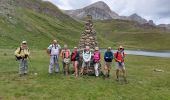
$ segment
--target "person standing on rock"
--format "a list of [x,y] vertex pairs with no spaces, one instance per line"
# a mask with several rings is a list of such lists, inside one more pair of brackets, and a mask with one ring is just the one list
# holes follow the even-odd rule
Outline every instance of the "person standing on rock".
[[104,55],[105,64],[104,71],[104,78],[107,78],[105,77],[109,78],[110,74],[111,67],[113,58],[113,52],[111,51],[111,47],[108,47],[108,48]]
[[64,47],[61,52],[61,55],[60,55],[62,58],[63,67],[64,75],[68,75],[69,73],[69,69],[70,59],[71,53],[69,48],[68,50],[68,47],[65,43]]
[[77,49],[77,47],[74,47],[74,49],[71,55],[71,60],[73,64],[74,69],[74,73],[77,78],[78,76],[78,67],[80,59],[80,55]]
[[58,61],[59,59],[59,55],[61,50],[61,46],[59,45],[57,40],[53,40],[53,43],[47,48],[47,52],[50,56],[50,61],[49,70],[49,74],[52,74],[54,69],[54,66],[56,66],[55,72],[58,73],[60,69],[59,66],[59,62]]
[[94,68],[95,72],[95,76],[98,77],[99,75],[99,69],[101,56],[99,49],[99,47],[95,47],[95,50],[93,56]]
[[115,54],[114,53],[116,64],[116,80],[119,81],[119,72],[122,71],[123,73],[123,77],[125,82],[127,82],[126,78],[126,74],[124,61],[125,55],[123,46],[120,46]]
[[20,64],[19,67],[19,74],[20,76],[25,75],[27,74],[28,70],[28,61],[27,61],[29,57],[30,53],[27,43],[27,41],[22,41],[21,46],[18,48],[17,49],[15,52],[16,59],[18,60]]
[[83,52],[83,61],[81,71],[81,75],[85,74],[84,73],[84,69],[86,66],[87,69],[87,73],[88,71],[89,66],[90,68],[90,64],[92,53],[91,55],[90,47],[88,46],[86,46],[85,50]]

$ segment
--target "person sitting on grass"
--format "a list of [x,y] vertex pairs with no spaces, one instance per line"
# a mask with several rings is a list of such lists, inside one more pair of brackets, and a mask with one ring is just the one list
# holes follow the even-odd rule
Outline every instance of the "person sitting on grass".
[[104,71],[104,78],[107,78],[105,77],[109,78],[110,74],[111,67],[113,58],[113,52],[111,51],[111,47],[108,47],[108,48],[104,55],[105,64]]
[[85,50],[83,52],[83,61],[81,71],[81,75],[85,74],[84,73],[84,69],[86,66],[87,70],[88,73],[88,69],[90,65],[91,58],[91,54],[90,47],[88,46],[86,46]]
[[59,61],[59,55],[61,50],[61,46],[59,45],[57,40],[53,40],[53,44],[50,45],[47,49],[47,53],[49,54],[50,58],[49,72],[49,74],[52,74],[53,73],[53,69],[54,65],[56,65],[56,69],[55,72],[58,73],[60,69],[59,68],[59,64],[58,59]]
[[29,57],[30,53],[27,43],[27,41],[22,41],[21,46],[17,48],[16,52],[15,50],[15,55],[20,64],[19,69],[19,75],[20,77],[27,74],[28,70],[28,62],[27,61]]
[[115,61],[117,62],[116,65],[116,80],[119,81],[119,72],[122,71],[123,73],[123,77],[125,82],[127,82],[126,78],[126,74],[124,61],[125,55],[123,46],[120,46],[117,51],[114,55],[115,57]]
[[95,50],[93,55],[93,59],[95,72],[95,76],[98,77],[99,75],[99,67],[100,63],[101,55],[99,51],[99,47],[95,47]]
[[70,49],[68,49],[68,47],[65,43],[64,47],[61,52],[61,55],[60,55],[62,58],[63,67],[64,75],[68,75],[69,71],[70,58],[71,54]]
[[78,77],[78,68],[80,57],[79,53],[76,46],[75,48],[74,46],[74,49],[71,55],[71,60],[73,64],[75,77]]

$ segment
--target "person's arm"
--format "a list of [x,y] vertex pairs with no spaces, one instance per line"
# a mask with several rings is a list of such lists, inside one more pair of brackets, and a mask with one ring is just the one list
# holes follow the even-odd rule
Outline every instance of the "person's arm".
[[58,43],[59,53],[60,54],[62,50],[60,45]]
[[86,61],[85,57],[84,56],[84,52],[83,50],[82,57],[83,55],[83,60]]
[[92,60],[91,59],[91,55],[92,57],[91,51],[87,60],[88,61]]
[[99,53],[99,63],[101,59],[101,53]]
[[49,54],[52,52],[50,52],[52,48],[52,45],[50,45],[47,49],[47,54],[51,55]]
[[112,55],[111,58],[113,61],[114,56],[112,51],[111,54]]
[[69,48],[69,58],[71,58],[71,52]]

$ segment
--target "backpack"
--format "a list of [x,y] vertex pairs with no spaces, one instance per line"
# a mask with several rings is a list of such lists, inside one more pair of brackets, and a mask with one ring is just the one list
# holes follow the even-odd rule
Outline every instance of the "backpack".
[[[16,61],[17,61],[21,59],[23,58],[20,56],[19,57],[15,55]],[[18,53],[19,54],[20,54],[22,49],[21,50],[21,46]]]
[[77,54],[77,50],[75,53],[74,51],[71,55],[71,61],[75,61],[76,56]]
[[[50,50],[47,50],[47,53],[50,54],[51,54],[52,48],[54,47],[53,43],[52,46]],[[58,45],[55,46],[58,47]]]
[[100,52],[94,52],[94,54],[93,58],[94,62],[96,62],[100,60]]
[[[116,51],[115,57],[115,59],[116,57],[115,62],[117,58],[119,53],[117,52]],[[123,51],[121,55],[123,56],[123,58],[125,54],[124,53]],[[122,54],[123,54],[124,55],[122,55]]]

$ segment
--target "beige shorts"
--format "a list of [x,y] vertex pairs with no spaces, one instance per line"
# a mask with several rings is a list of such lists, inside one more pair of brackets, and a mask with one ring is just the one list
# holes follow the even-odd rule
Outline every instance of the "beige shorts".
[[112,63],[113,62],[105,62],[105,65],[109,68],[107,69],[111,69]]

